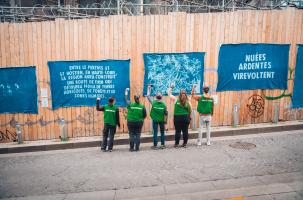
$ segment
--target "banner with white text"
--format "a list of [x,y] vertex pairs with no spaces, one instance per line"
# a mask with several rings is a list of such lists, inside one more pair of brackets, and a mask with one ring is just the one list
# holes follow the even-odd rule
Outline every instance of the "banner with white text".
[[96,103],[96,98],[101,98],[101,104],[107,104],[108,100],[112,96],[116,98],[116,105],[121,106],[125,106],[126,104],[124,97],[124,89],[130,87],[129,70],[130,60],[103,60],[101,61],[60,61],[48,62],[51,83],[52,105],[53,109],[56,109],[60,107],[85,106],[94,106]]
[[32,66],[28,67],[20,67],[0,68],[0,113],[22,113],[37,114],[38,112],[37,84],[36,77],[36,67]]
[[243,90],[266,89],[287,89],[288,64],[289,56],[289,52],[290,44],[225,44],[220,47],[218,70],[218,80],[217,91],[230,91]]
[[295,108],[303,108],[303,69],[303,45],[298,45],[297,57],[296,64],[295,72],[294,85],[292,99],[292,107]]

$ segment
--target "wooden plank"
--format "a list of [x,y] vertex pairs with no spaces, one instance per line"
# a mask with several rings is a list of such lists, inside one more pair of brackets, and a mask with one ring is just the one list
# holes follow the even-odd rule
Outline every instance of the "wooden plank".
[[[255,23],[254,33],[255,37],[252,39],[254,39],[254,43],[262,43],[262,32],[263,22],[262,24],[263,18],[262,20],[263,16],[263,12],[256,12]],[[256,123],[263,123],[264,121],[264,113],[263,115],[259,117]],[[257,94],[261,96],[262,96],[262,94],[261,90],[257,90]]]
[[[88,59],[87,34],[87,26],[88,20],[86,19],[85,19],[78,21],[80,22],[79,33],[79,38],[78,42],[79,48],[79,56],[81,60],[86,60]],[[77,135],[82,137],[84,136],[88,136],[88,131],[86,127],[86,125],[82,119],[85,117],[86,107],[82,106],[76,108],[80,111],[78,111],[77,120],[79,124],[78,131]]]
[[[38,86],[38,78],[37,71],[37,67],[34,63],[34,50],[36,47],[34,46],[33,39],[33,27],[32,29],[33,23],[26,23],[26,28],[24,36],[24,41],[26,41],[25,46],[25,48],[24,46],[26,52],[25,57],[25,61],[26,65],[31,66],[36,66],[36,70],[37,84]],[[32,127],[34,126],[29,123],[37,119],[35,114],[28,114],[26,119],[27,129],[28,131],[26,135],[25,136],[26,140],[33,140],[34,134],[35,134],[34,131],[37,131],[36,128]]]
[[[15,51],[14,56],[14,60],[15,66],[24,66],[23,61],[24,63],[24,55],[23,38],[21,32],[22,34],[22,28],[23,30],[22,24],[18,24],[14,23],[13,25],[14,33],[13,38],[14,36]],[[21,126],[21,129],[22,133],[24,133],[24,118],[26,115],[27,114],[17,113],[14,116],[18,122]],[[25,139],[24,134],[23,135],[23,140]]]
[[[243,26],[242,42],[245,43],[249,43],[250,37],[251,20],[250,19],[250,11],[247,11],[243,12],[243,22],[242,26]],[[244,126],[245,125],[248,124],[251,122],[251,117],[248,113],[248,108],[249,107],[245,106],[245,109],[243,109],[242,117]],[[248,102],[249,97],[250,98],[253,93],[252,91],[246,91],[248,90],[244,91],[243,90],[242,96],[243,94],[242,98],[243,98],[246,106]]]
[[[6,63],[5,48],[5,34],[7,31],[7,26],[6,28],[7,23],[3,23],[1,24],[0,25],[0,30],[1,34],[0,35],[0,68],[2,68],[4,67]],[[1,131],[5,131],[5,114],[0,114],[0,129]]]
[[[104,18],[98,18],[96,22],[96,30],[94,31],[98,32],[96,35],[97,40],[96,41],[97,43],[95,44],[99,46],[97,47],[96,47],[99,60],[104,58],[104,50],[105,52],[104,43],[104,34],[105,36],[104,29]],[[103,120],[101,117],[101,112],[96,111],[95,108],[91,108],[94,109],[94,118],[95,124],[94,122],[94,127],[96,130],[96,134],[99,135],[101,134],[102,135],[100,130],[101,128],[101,124]]]
[[[37,40],[38,35],[37,30],[37,24],[35,23],[31,23],[30,30],[31,34],[31,38],[30,38],[32,46],[32,52],[31,52],[33,56],[31,59],[34,66],[36,66],[37,85],[39,88],[39,77],[38,60],[38,50],[39,48]],[[37,140],[38,138],[38,132],[40,131],[38,127],[39,126],[34,126],[35,121],[36,122],[37,122],[39,115],[32,115],[29,122],[30,122],[29,124],[30,140]],[[39,108],[38,111],[39,113]],[[33,125],[30,124],[32,124],[33,122]]]
[[[229,34],[232,34],[232,43],[238,43],[238,42],[241,37],[241,32],[239,31],[240,29],[241,24],[241,20],[238,12],[233,12],[232,15],[233,15],[233,19],[230,21],[235,24],[232,25],[231,33]],[[232,93],[232,116],[233,114],[231,125],[234,125],[234,117],[233,113],[234,111],[236,105],[238,107],[236,108],[240,108],[244,105],[241,105],[241,94],[239,91],[235,91],[233,92]],[[238,119],[240,119],[239,112],[240,114],[239,109],[238,110]]]
[[99,36],[99,34],[100,36],[99,31],[95,31],[98,29],[98,22],[97,24],[98,20],[96,19],[90,19],[91,34],[91,50],[92,48],[91,55],[91,59],[96,60],[100,59],[99,58],[99,52],[100,46],[98,45],[98,41],[100,40]]
[[1,46],[0,44],[1,58],[1,67],[3,67],[7,65],[6,58],[6,53],[7,49],[4,47],[6,47],[5,43],[6,45],[6,40],[7,36],[6,36],[8,33],[8,23],[1,23],[0,25],[1,31],[0,38]]
[[[62,33],[62,27],[61,22],[62,24],[63,19],[57,19],[55,20],[56,30],[56,59],[57,61],[64,60],[64,45],[62,45],[64,41],[64,35]],[[63,113],[63,108],[58,108],[56,111],[58,122],[58,131],[57,133],[59,138],[60,135],[60,120],[62,120],[64,118]]]
[[[50,94],[50,87],[49,80],[50,80],[48,68],[47,61],[51,60],[51,22],[49,21],[43,23],[44,35],[45,35],[44,42],[43,40],[45,50],[44,55],[44,59],[42,67],[43,75],[43,88],[46,88],[49,96]],[[53,123],[54,120],[53,113],[50,109],[49,105],[47,108],[41,108],[44,110],[45,118],[44,116],[46,131],[46,139],[52,139]],[[42,98],[40,95],[40,100],[42,100]]]
[[[127,58],[127,59],[131,58],[132,34],[132,25],[131,21],[132,17],[127,16],[123,16],[123,57]],[[128,131],[127,127],[127,123],[125,118],[123,114],[125,113],[126,109],[125,107],[121,107],[120,110],[120,120],[121,128],[119,131],[123,132],[127,132]],[[133,60],[131,60],[130,69],[131,71]],[[131,75],[130,76],[131,78]]]
[[[280,13],[279,14],[280,19],[279,28],[279,42],[282,43],[286,43],[285,39],[286,39],[285,29],[286,27],[286,18],[284,14]],[[283,109],[284,101],[285,101],[287,97],[282,97],[282,98],[277,100],[277,102],[279,106],[279,115],[278,120],[279,120],[283,118]],[[283,91],[281,90],[279,93],[279,95],[282,94]],[[288,68],[290,67],[289,65]],[[288,72],[289,74],[289,69]],[[288,85],[289,87],[289,84]],[[288,94],[288,91],[287,92]]]
[[[71,46],[70,41],[71,42],[73,38],[70,38],[73,33],[74,32],[70,30],[70,24],[69,26],[70,20],[63,20],[62,22],[61,20],[60,28],[62,40],[61,47],[62,47],[64,52],[63,57],[64,60],[72,60],[70,59],[71,53]],[[67,132],[68,137],[72,137],[72,119],[71,108],[69,107],[65,108],[63,108],[63,115],[66,122]]]
[[[37,22],[36,24],[35,22],[36,28],[36,33],[37,47],[38,51],[36,52],[37,56],[36,65],[37,63],[37,68],[38,86],[38,93],[39,97],[41,96],[40,91],[41,87],[43,87],[43,74],[42,70],[43,62],[43,54],[44,48],[42,46],[43,45],[42,38],[43,37],[42,30],[42,22]],[[38,106],[38,113],[37,120],[39,120],[39,123],[36,124],[36,128],[38,129],[38,140],[45,139],[44,134],[44,128],[40,122],[40,120],[43,120],[44,114],[43,110],[40,105],[39,103]],[[41,46],[43,49],[43,50],[40,50]]]
[[[275,22],[277,17],[278,17],[276,13],[277,12],[271,11],[270,16],[270,30],[269,28],[270,34],[269,43],[275,43],[275,42],[277,39],[276,29],[275,28],[277,23]],[[273,117],[273,101],[269,101],[268,103],[268,107],[267,114],[268,112],[267,118],[268,116],[267,121],[272,121]],[[274,96],[275,94],[276,93],[272,90],[269,90],[268,92],[269,96]]]
[[[219,48],[220,44],[225,43],[227,42],[227,38],[225,38],[225,34],[224,33],[229,30],[226,30],[229,25],[230,17],[224,13],[220,13],[219,15],[218,13],[217,19],[216,33],[218,33],[216,38],[215,41],[216,46],[212,47],[214,50],[214,65],[212,66],[218,66],[218,64]],[[221,112],[220,117],[222,114],[221,123],[223,125],[227,125],[227,122],[231,116],[230,115],[230,97],[230,92],[223,92],[221,96],[224,102],[223,104],[224,106],[224,112]],[[224,34],[219,34],[222,33]]]
[[[2,54],[2,61],[1,68],[5,68],[9,66],[11,61],[10,58],[10,34],[9,25],[8,23],[4,23],[3,26],[3,30],[1,30],[1,35],[0,33],[2,40],[1,38]],[[8,123],[9,123],[10,118],[8,117],[11,117],[6,114],[1,114],[1,127],[2,131],[6,131],[6,129],[10,128]]]
[[41,36],[40,45],[41,48],[40,53],[40,61],[39,68],[40,74],[39,78],[40,78],[39,82],[38,93],[39,94],[38,99],[38,105],[40,108],[40,116],[41,134],[41,138],[45,140],[46,139],[48,139],[49,131],[48,126],[46,126],[44,122],[47,121],[46,110],[45,108],[42,108],[41,103],[41,90],[42,88],[46,88],[46,73],[44,69],[46,68],[46,61],[45,63],[46,57],[46,47],[47,49],[46,42],[47,35],[46,30],[46,23],[48,22],[41,22],[40,25],[40,32]]
[[[48,84],[48,104],[49,102],[48,112],[50,117],[49,118],[50,121],[53,121],[53,123],[50,123],[50,139],[53,139],[58,138],[58,124],[56,121],[57,119],[55,115],[56,111],[53,111],[52,108],[52,103],[51,92],[50,81],[49,70],[46,71],[48,71],[48,80],[47,78]],[[49,26],[50,26],[49,32],[50,30],[49,51],[49,55],[47,56],[50,56],[49,59],[51,61],[55,60],[56,56],[56,35],[56,31],[55,22],[53,21],[51,21]],[[48,69],[48,65],[47,68]]]
[[[15,51],[16,51],[15,47],[15,43],[14,38],[15,38],[14,33],[14,24],[9,24],[8,29],[8,34],[9,32],[8,39],[8,44],[6,45],[8,48],[8,54],[7,56],[8,66],[5,67],[16,67],[15,58]],[[15,128],[10,125],[10,121],[14,121],[19,119],[14,115],[16,114],[6,114],[5,117],[5,124],[7,124],[6,128],[9,130]]]
[[[68,45],[67,43],[65,44],[69,46],[64,47],[69,51],[69,55],[68,59],[71,60],[77,60],[76,52],[78,48],[78,46],[76,46],[78,40],[76,40],[75,39],[75,35],[77,34],[74,27],[75,21],[76,20],[69,20],[67,21],[66,21],[65,29],[65,33],[67,36],[66,40],[68,40]],[[74,134],[74,128],[76,125],[76,113],[75,111],[76,107],[69,107],[68,110],[69,123],[68,126],[68,136],[70,137],[74,137],[73,132]],[[67,26],[68,29],[66,29]],[[76,43],[74,42],[76,41]]]
[[[238,112],[239,121],[239,125],[242,125],[243,123],[243,119],[244,113],[243,115],[246,106],[245,102],[243,100],[243,92],[238,90],[237,95],[240,101]],[[242,36],[243,34],[243,25],[245,22],[244,23],[243,11],[237,11],[238,25],[237,34],[238,32],[238,37],[237,43],[239,43],[243,42]]]
[[[69,34],[70,32],[69,39],[69,47],[70,55],[69,59],[72,60],[77,60],[78,58],[78,29],[77,20],[70,20],[69,23]],[[70,134],[73,138],[77,137],[76,132],[76,128],[78,124],[77,123],[77,119],[76,121],[77,114],[76,110],[79,109],[76,107],[72,107],[70,108],[71,116],[71,127]]]
[[[262,43],[266,43],[266,42],[268,35],[268,28],[269,30],[268,22],[269,20],[268,11],[263,11],[262,14],[263,12],[262,21],[262,34],[261,39],[262,37],[261,41]],[[264,108],[263,122],[267,122],[267,117],[268,101],[265,101]],[[267,92],[263,90],[262,92],[266,95],[267,95]]]

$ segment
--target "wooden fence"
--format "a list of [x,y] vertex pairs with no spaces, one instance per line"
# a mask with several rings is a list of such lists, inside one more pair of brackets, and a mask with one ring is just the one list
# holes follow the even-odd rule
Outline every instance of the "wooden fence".
[[[195,51],[206,52],[205,61],[205,81],[215,89],[217,82],[217,75],[218,55],[220,45],[226,43],[291,43],[289,65],[290,71],[295,68],[296,54],[296,44],[303,43],[303,10],[289,8],[281,11],[240,11],[224,13],[203,13],[199,14],[171,13],[167,15],[133,16],[112,16],[94,19],[66,20],[60,19],[53,21],[26,23],[0,23],[0,67],[21,66],[37,66],[37,71],[39,106],[39,114],[0,114],[0,134],[15,132],[15,125],[17,121],[21,124],[24,140],[34,140],[59,138],[60,132],[60,117],[65,119],[69,137],[91,136],[100,135],[103,125],[103,113],[95,111],[95,107],[80,107],[62,108],[52,111],[51,106],[50,81],[47,61],[66,60],[126,59],[131,59],[130,79],[131,83],[131,92],[141,91],[143,86],[144,67],[142,54],[150,52],[191,52]],[[276,100],[265,100],[264,114],[257,118],[251,117],[249,113],[249,97],[254,94],[272,96],[279,96],[283,91],[277,90],[226,92],[217,93],[218,103],[215,108],[213,120],[213,126],[231,125],[233,121],[233,109],[235,104],[239,105],[239,123],[243,125],[251,123],[271,122],[274,114],[274,105],[277,104],[280,109],[279,120],[293,120],[303,118],[301,110],[289,109],[290,97],[282,97]],[[49,108],[41,108],[40,88],[47,88],[49,97]],[[284,93],[291,93],[293,86],[293,73],[289,73],[288,91]],[[145,120],[143,131],[150,131],[150,117]],[[117,132],[127,132],[126,120],[121,116],[123,126]],[[165,97],[170,113],[172,113],[173,104]],[[171,114],[168,129],[173,129]],[[150,107],[146,99],[142,99],[149,111]],[[125,109],[120,109],[121,113],[125,113]],[[196,103],[192,102],[194,108]]]

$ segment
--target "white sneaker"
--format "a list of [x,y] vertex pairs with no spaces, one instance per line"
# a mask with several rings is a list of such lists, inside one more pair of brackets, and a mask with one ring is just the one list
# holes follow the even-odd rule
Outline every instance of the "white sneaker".
[[209,142],[208,141],[206,145],[209,146],[212,144]]
[[199,140],[198,139],[197,145],[200,146],[202,145],[201,141]]

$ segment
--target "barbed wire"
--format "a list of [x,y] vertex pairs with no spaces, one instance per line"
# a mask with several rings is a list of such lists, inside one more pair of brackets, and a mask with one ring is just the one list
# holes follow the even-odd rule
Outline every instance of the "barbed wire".
[[79,4],[69,5],[43,5],[37,4],[32,7],[18,7],[0,6],[0,22],[7,22],[16,23],[54,20],[58,18],[69,19],[77,19],[94,18],[112,15],[129,15],[133,16],[140,15],[165,15],[171,12],[202,13],[209,12],[226,12],[240,10],[261,10],[282,9],[291,6],[299,8],[303,8],[303,1],[292,1],[270,0],[265,1],[255,0],[250,1],[244,0],[219,0],[215,1],[203,0],[161,0],[148,1],[151,3],[134,3],[134,1],[118,0],[109,0],[84,6]]

